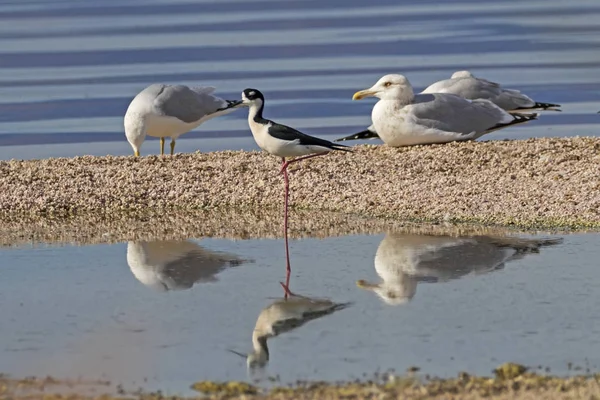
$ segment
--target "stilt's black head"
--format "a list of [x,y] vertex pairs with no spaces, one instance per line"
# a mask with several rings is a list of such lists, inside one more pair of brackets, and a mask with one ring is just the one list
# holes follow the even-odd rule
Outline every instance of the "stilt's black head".
[[242,99],[243,103],[249,104],[254,103],[260,101],[260,103],[264,103],[264,97],[262,93],[258,90],[256,89],[248,88],[242,91]]

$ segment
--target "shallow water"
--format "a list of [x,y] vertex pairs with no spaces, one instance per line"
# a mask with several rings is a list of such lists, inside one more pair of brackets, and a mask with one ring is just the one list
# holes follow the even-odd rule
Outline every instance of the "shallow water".
[[[128,243],[81,246],[36,246],[0,249],[0,372],[25,375],[106,377],[131,387],[159,388],[182,393],[197,379],[254,379],[277,374],[284,383],[302,379],[347,379],[391,368],[401,371],[415,364],[428,373],[447,376],[462,370],[486,374],[504,360],[546,366],[558,374],[568,373],[568,363],[599,368],[598,234],[565,235],[562,242],[497,266],[510,252],[475,246],[478,262],[467,245],[446,253],[438,264],[417,263],[418,248],[431,257],[424,238],[381,234],[292,240],[293,292],[352,305],[268,340],[270,359],[264,370],[247,370],[246,361],[227,350],[250,353],[254,326],[262,309],[283,299],[279,281],[285,279],[282,240],[252,240],[198,239],[162,245],[151,253],[164,261],[185,253],[188,267],[153,270],[127,258]],[[238,98],[242,89],[251,86],[263,90],[268,97],[267,116],[330,140],[368,127],[373,101],[351,102],[352,92],[369,86],[384,73],[405,73],[418,91],[461,68],[521,90],[539,101],[563,104],[563,113],[544,113],[539,120],[488,135],[489,139],[585,135],[598,135],[600,124],[600,51],[600,4],[596,0],[502,1],[493,3],[432,0],[421,2],[383,0],[374,5],[356,0],[315,1],[235,0],[107,0],[103,2],[59,0],[0,3],[0,159],[132,153],[123,135],[122,118],[130,99],[141,89],[154,82],[214,85],[225,98]],[[247,129],[243,110],[211,121],[177,141],[178,152],[257,148]],[[357,288],[356,281],[379,282],[374,259],[381,245],[397,258],[379,260],[385,278],[394,283],[379,291]],[[225,252],[240,259],[232,266],[206,261],[207,252]],[[158,153],[158,142],[152,139],[142,147],[143,154]]]
[[[131,150],[123,135],[122,118],[129,102],[136,93],[152,82],[214,85],[226,98],[238,98],[243,87],[259,87],[268,96],[267,115],[283,122],[330,139],[361,130],[370,124],[371,99],[352,103],[351,96],[358,89],[366,88],[387,72],[405,73],[418,91],[459,69],[469,69],[481,76],[518,89],[540,101],[563,104],[563,113],[549,112],[536,121],[490,134],[487,139],[519,138],[543,136],[599,135],[600,83],[599,62],[600,4],[594,0],[501,1],[490,4],[467,0],[450,2],[433,0],[417,3],[401,0],[386,0],[373,4],[355,0],[316,1],[306,0],[279,2],[271,0],[154,0],[147,2],[132,0],[96,2],[75,0],[55,1],[4,2],[0,7],[0,159],[82,155],[131,154]],[[244,111],[212,120],[178,140],[178,152],[257,148],[249,137]],[[143,154],[158,153],[158,143],[153,140],[143,146]]]
[[[505,360],[550,367],[555,374],[568,374],[568,363],[596,369],[600,366],[600,305],[598,293],[598,234],[546,235],[542,238],[563,240],[518,257],[515,247],[523,247],[524,241],[496,237],[460,238],[393,233],[375,235],[356,235],[291,241],[292,269],[290,288],[297,294],[351,305],[267,340],[271,360],[262,368],[247,369],[245,360],[227,350],[251,353],[253,329],[262,309],[272,304],[285,304],[279,281],[286,279],[282,239],[246,240],[202,239],[79,246],[34,245],[0,250],[2,261],[0,345],[0,371],[20,376],[49,374],[60,377],[105,377],[130,387],[161,388],[170,393],[185,393],[191,382],[201,379],[260,379],[278,375],[283,383],[304,379],[334,380],[354,378],[393,368],[400,372],[417,365],[426,373],[449,376],[462,370],[484,374]],[[364,280],[363,288],[356,287],[359,280]]]

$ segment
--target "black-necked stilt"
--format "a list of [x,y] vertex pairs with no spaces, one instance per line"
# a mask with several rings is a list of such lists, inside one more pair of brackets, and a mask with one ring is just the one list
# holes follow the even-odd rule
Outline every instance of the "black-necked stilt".
[[139,156],[141,146],[147,135],[160,138],[160,155],[164,154],[164,145],[165,137],[170,137],[171,156],[174,152],[176,139],[183,134],[197,127],[206,121],[215,117],[229,113],[234,110],[236,106],[241,104],[241,101],[235,101],[225,100],[212,94],[216,89],[212,87],[191,87],[179,85],[152,84],[136,95],[129,105],[124,118],[124,126],[127,139],[134,151],[135,156]]
[[[285,189],[284,200],[284,234],[286,250],[287,270],[287,283],[289,279],[291,269],[290,264],[288,242],[288,204],[289,182],[286,168],[291,164],[303,160],[321,155],[334,150],[350,151],[347,146],[339,145],[323,139],[307,135],[295,129],[264,118],[263,113],[265,102],[264,96],[259,90],[249,88],[242,91],[242,104],[249,107],[248,121],[250,129],[258,146],[265,151],[282,159],[282,165],[280,171],[284,176]],[[298,157],[288,161],[286,157]]]
[[268,339],[290,331],[303,325],[307,322],[333,313],[348,307],[353,303],[337,303],[328,299],[307,297],[288,292],[291,297],[276,301],[262,310],[258,317],[252,334],[253,352],[247,355],[230,349],[229,351],[246,359],[248,368],[252,369],[262,367],[266,365],[269,359],[269,351],[267,343]]

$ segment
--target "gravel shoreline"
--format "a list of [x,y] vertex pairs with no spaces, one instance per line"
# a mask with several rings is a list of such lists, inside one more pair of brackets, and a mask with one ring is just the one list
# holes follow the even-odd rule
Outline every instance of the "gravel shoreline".
[[[283,238],[282,217],[280,213],[260,213],[217,210],[200,210],[195,212],[153,213],[144,216],[95,214],[56,219],[44,218],[20,218],[13,221],[5,221],[0,227],[0,247],[8,247],[40,243],[81,245],[118,243],[131,241],[180,240],[211,238],[221,238],[235,240],[260,239],[266,238],[275,239]],[[316,213],[306,210],[295,210],[290,213],[289,237],[294,239],[311,238],[323,238],[348,235],[394,233],[457,236],[504,236],[524,233],[529,234],[557,234],[570,232],[559,230],[527,230],[497,226],[487,226],[468,224],[436,223],[416,223],[391,219],[369,218],[347,214],[323,212]]]
[[[577,137],[573,138],[547,138],[506,141],[471,142],[401,148],[369,145],[356,146],[353,153],[333,153],[303,162],[293,167],[290,179],[291,206],[299,210],[308,210],[318,219],[317,211],[345,213],[364,217],[414,221],[473,223],[531,228],[561,228],[576,229],[600,227],[600,138]],[[252,211],[281,217],[283,182],[278,172],[280,159],[261,152],[225,151],[210,153],[179,154],[174,156],[120,157],[82,157],[0,162],[0,218],[4,226],[34,221],[67,220],[87,215],[103,215],[100,219],[110,221],[114,213],[142,219],[150,212],[165,215],[190,212],[221,210]]]
[[422,375],[417,367],[403,375],[391,373],[375,374],[374,378],[343,382],[301,382],[288,386],[278,386],[276,382],[268,388],[238,381],[197,381],[190,386],[198,394],[190,396],[166,395],[162,392],[146,392],[142,389],[131,391],[104,380],[58,379],[53,377],[16,379],[0,374],[0,398],[20,400],[66,400],[101,400],[144,400],[239,399],[378,399],[473,399],[547,399],[551,400],[564,399],[597,399],[600,394],[600,374],[582,373],[567,378],[537,373],[520,364],[504,363],[494,370],[494,376],[477,376],[462,372],[455,378],[439,378]]

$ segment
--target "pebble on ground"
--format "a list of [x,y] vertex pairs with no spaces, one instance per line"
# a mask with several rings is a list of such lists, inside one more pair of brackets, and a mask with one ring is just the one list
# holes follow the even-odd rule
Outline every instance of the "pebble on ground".
[[[362,145],[354,147],[354,153],[335,152],[290,166],[290,204],[297,209],[332,212],[415,221],[467,222],[522,227],[550,227],[591,228],[600,227],[600,138],[577,137],[456,143],[400,148],[392,148],[382,145]],[[89,156],[35,160],[0,161],[0,219],[6,223],[24,219],[58,219],[98,213],[109,217],[114,214],[143,215],[150,210],[161,213],[174,213],[195,210],[270,210],[278,216],[282,206],[283,182],[279,174],[280,160],[263,152],[225,151],[219,152],[136,157],[130,156]]]

